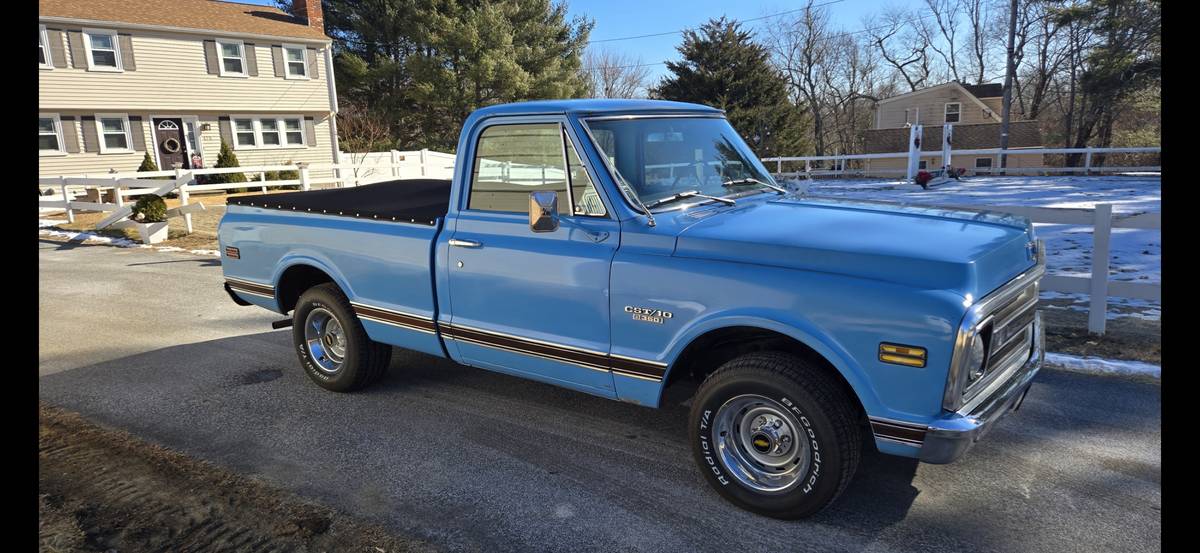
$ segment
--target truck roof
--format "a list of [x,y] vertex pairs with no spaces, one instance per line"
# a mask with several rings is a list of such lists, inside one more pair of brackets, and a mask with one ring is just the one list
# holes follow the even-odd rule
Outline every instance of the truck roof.
[[542,100],[495,105],[481,108],[472,113],[470,119],[497,116],[552,114],[610,114],[663,112],[678,113],[682,112],[712,114],[723,113],[723,110],[699,104],[659,100],[631,99],[561,99],[557,100]]

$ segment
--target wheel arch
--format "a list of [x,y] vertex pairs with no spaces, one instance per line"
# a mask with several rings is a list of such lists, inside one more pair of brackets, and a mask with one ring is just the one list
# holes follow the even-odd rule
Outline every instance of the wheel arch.
[[661,395],[666,395],[669,388],[689,382],[699,383],[704,377],[729,360],[748,352],[773,350],[787,352],[810,361],[828,372],[854,402],[858,413],[865,418],[868,408],[878,404],[878,399],[862,371],[847,352],[831,338],[774,320],[742,317],[732,317],[727,319],[710,321],[691,331],[669,365],[664,378]]
[[297,256],[286,260],[280,264],[277,276],[273,279],[276,283],[276,296],[280,311],[285,314],[293,310],[301,294],[313,286],[329,282],[333,283],[348,297],[353,297],[343,277],[328,264],[314,258]]

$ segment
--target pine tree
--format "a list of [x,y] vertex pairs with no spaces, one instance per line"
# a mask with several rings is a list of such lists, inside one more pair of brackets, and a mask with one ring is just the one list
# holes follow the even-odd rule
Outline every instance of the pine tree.
[[549,0],[469,0],[447,1],[411,0],[380,0],[369,2],[335,0],[323,2],[327,32],[334,39],[336,79],[339,99],[371,108],[372,115],[386,122],[392,143],[452,151],[456,148],[459,130],[467,115],[476,108],[494,104],[535,99],[583,97],[586,93],[581,57],[593,23],[583,19],[568,20],[566,4]]
[[137,170],[139,172],[155,172],[159,170],[154,160],[151,156],[149,152],[146,152],[144,156],[143,160]]
[[684,59],[678,62],[666,62],[671,75],[663,79],[651,92],[653,97],[670,100],[698,103],[724,109],[731,124],[760,156],[779,155],[800,151],[804,148],[806,119],[802,110],[789,102],[785,77],[770,63],[770,54],[766,47],[755,42],[751,32],[743,29],[739,23],[723,18],[710,20],[698,29],[685,31],[683,43],[677,49]]
[[[218,157],[215,168],[237,167],[241,167],[237,158],[229,144],[222,139]],[[207,183],[235,183],[248,182],[244,173],[224,173],[218,174],[208,175]]]

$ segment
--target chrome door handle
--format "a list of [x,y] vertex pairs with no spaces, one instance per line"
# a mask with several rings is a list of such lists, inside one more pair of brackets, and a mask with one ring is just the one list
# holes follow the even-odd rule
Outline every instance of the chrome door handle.
[[468,240],[454,239],[450,239],[448,243],[452,246],[468,248],[478,248],[482,246],[482,243],[480,242]]

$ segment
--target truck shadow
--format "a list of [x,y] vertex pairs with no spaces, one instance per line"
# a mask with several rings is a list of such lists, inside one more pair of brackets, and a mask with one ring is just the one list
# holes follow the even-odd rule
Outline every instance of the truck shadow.
[[[512,550],[545,549],[545,536],[561,532],[564,518],[605,519],[606,525],[571,526],[580,536],[615,549],[629,549],[625,532],[666,532],[661,543],[644,536],[635,550],[657,550],[670,544],[686,550],[791,550],[814,532],[839,536],[839,548],[863,549],[906,522],[921,487],[916,460],[882,455],[866,444],[857,474],[841,498],[823,513],[803,521],[778,521],[747,513],[726,502],[708,488],[692,461],[686,433],[687,406],[676,405],[653,409],[617,402],[511,376],[466,367],[439,358],[396,350],[389,374],[374,387],[355,394],[338,394],[319,389],[301,372],[287,332],[266,332],[160,349],[41,377],[40,399],[195,456],[246,473],[394,529],[415,532],[435,541],[453,534],[456,549]],[[1001,430],[989,437],[1003,450],[1006,441],[1019,440],[1026,451],[1059,434],[1087,432],[1088,420],[1065,425],[1050,413],[1037,432],[1013,438]],[[965,498],[944,499],[922,507],[923,516],[962,517]],[[969,531],[939,526],[930,530],[953,535],[925,538],[966,547],[979,539]],[[959,472],[985,471],[994,453],[972,451],[978,458],[968,465],[949,465]],[[1034,394],[1023,410],[1039,408]],[[571,550],[569,540],[553,549]]]

